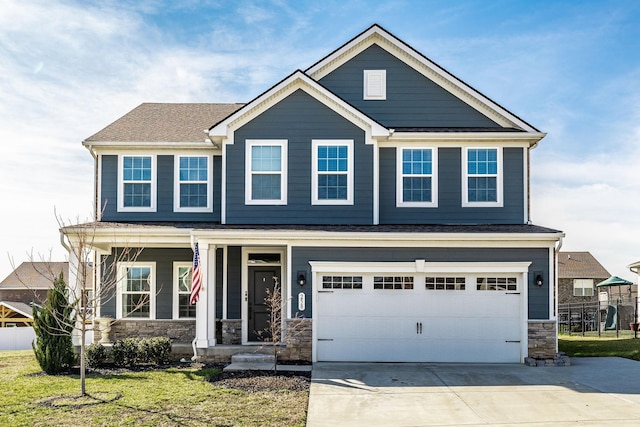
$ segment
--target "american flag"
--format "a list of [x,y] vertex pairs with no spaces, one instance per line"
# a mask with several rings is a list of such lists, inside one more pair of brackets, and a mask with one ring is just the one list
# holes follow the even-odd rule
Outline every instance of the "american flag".
[[190,305],[194,305],[198,300],[201,287],[201,278],[199,264],[199,256],[198,243],[195,244],[193,263],[192,276],[192,286],[190,296]]

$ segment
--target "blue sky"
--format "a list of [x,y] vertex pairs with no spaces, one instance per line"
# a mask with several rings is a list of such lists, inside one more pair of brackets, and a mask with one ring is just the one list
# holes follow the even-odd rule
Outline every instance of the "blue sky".
[[563,250],[591,251],[612,274],[636,280],[625,266],[640,259],[640,2],[629,0],[607,1],[399,1],[194,1],[105,1],[3,0],[0,9],[0,198],[2,205],[0,227],[0,279],[10,273],[9,255],[18,263],[29,259],[27,253],[61,260],[65,254],[60,244],[53,208],[68,222],[83,221],[92,215],[93,161],[80,142],[143,102],[247,102],[296,69],[305,69],[376,22],[458,77],[549,135],[532,154],[531,185],[533,223],[566,231]]

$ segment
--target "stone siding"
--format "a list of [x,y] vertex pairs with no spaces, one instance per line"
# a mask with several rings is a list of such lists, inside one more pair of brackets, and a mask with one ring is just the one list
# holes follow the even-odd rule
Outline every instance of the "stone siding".
[[[126,338],[149,338],[158,336],[167,337],[171,339],[173,343],[191,343],[195,337],[195,320],[141,320],[121,319],[114,322],[111,326],[110,338],[112,342]],[[93,335],[96,342],[100,340],[100,332]]]
[[536,359],[553,359],[556,355],[557,333],[555,321],[529,321],[528,326],[528,357]]
[[286,355],[282,354],[284,359],[289,360],[312,361],[312,319],[288,319],[286,322],[286,331],[284,341],[286,345]]
[[222,333],[222,345],[240,345],[242,341],[242,319],[221,319]]

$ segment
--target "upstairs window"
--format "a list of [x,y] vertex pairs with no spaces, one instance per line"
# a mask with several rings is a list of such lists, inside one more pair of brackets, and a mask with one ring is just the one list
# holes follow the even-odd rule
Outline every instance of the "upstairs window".
[[480,206],[493,207],[502,206],[502,150],[497,148],[468,148],[464,150],[463,179],[463,206]]
[[287,179],[287,140],[247,140],[246,151],[246,176],[245,199],[246,204],[283,205],[287,203],[287,189],[286,185]]
[[174,211],[191,212],[212,212],[211,189],[211,177],[210,156],[176,156],[174,168],[176,172],[174,194]]
[[581,297],[584,296],[593,296],[594,292],[594,283],[593,279],[574,279],[573,284],[573,295]]
[[312,160],[313,165],[312,182],[312,204],[318,205],[325,204],[341,205],[353,204],[353,140],[312,140],[313,153]]
[[119,169],[119,178],[118,207],[120,211],[136,211],[143,212],[156,210],[155,166],[155,156],[120,156]]
[[364,75],[363,77],[364,85],[363,92],[364,90],[363,100],[386,100],[386,70],[364,70]]
[[437,207],[437,150],[430,148],[397,148],[397,168],[398,172],[397,181],[396,198],[397,206],[402,207]]

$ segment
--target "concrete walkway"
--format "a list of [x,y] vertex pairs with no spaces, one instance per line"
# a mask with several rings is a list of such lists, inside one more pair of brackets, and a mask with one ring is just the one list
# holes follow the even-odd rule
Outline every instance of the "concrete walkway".
[[522,365],[379,363],[314,363],[307,421],[307,427],[336,426],[519,426],[640,426],[640,362],[617,358],[573,358],[570,367],[530,367]]

